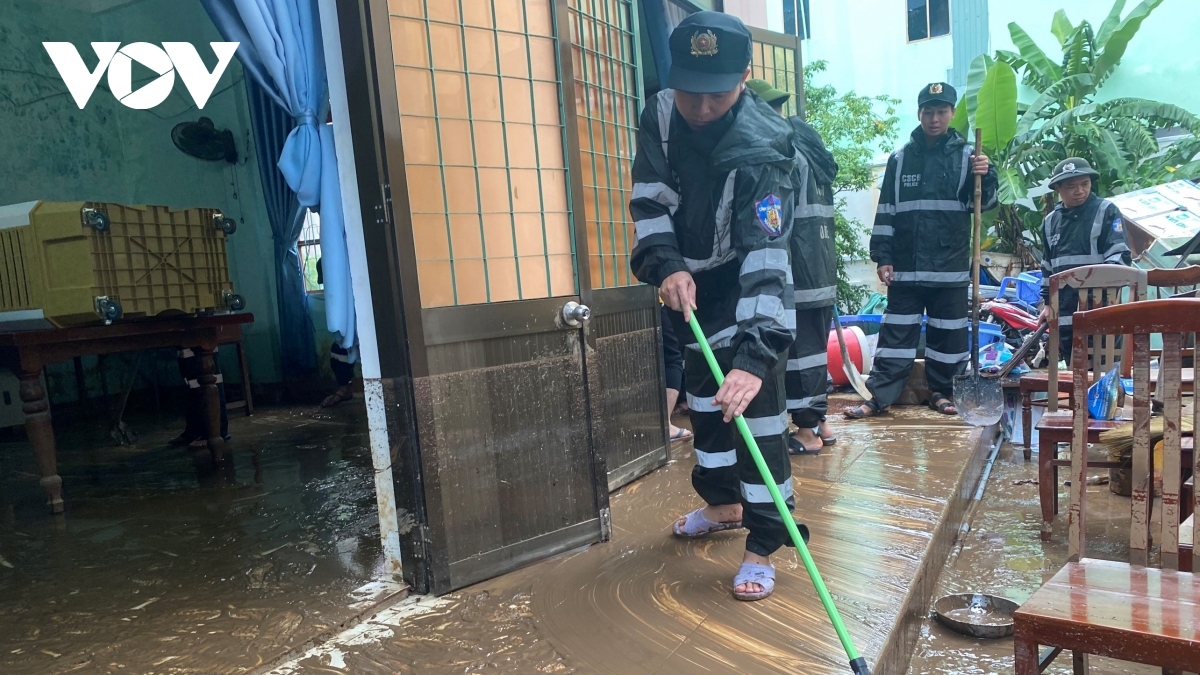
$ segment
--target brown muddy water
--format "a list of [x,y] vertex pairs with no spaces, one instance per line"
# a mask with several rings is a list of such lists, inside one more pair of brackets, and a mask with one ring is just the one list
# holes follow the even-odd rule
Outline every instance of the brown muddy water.
[[233,466],[215,472],[205,450],[173,449],[165,443],[179,431],[174,422],[130,421],[142,437],[136,447],[114,448],[102,423],[93,428],[59,430],[59,463],[67,501],[65,518],[49,516],[29,445],[9,437],[0,450],[0,673],[240,673],[267,663],[321,635],[337,632],[346,620],[364,611],[363,599],[351,593],[382,570],[375,499],[364,411],[359,400],[329,412],[310,408],[264,409],[251,419],[231,414]]
[[[744,549],[744,533],[734,531],[691,542],[670,537],[669,526],[678,515],[699,505],[689,483],[694,454],[683,447],[667,467],[620,490],[612,498],[613,541],[546,561],[436,600],[410,600],[408,607],[380,613],[346,638],[272,671],[273,675],[329,673],[431,675],[458,673],[673,675],[706,673],[827,674],[848,672],[845,656],[795,553],[788,549],[774,556],[778,579],[775,594],[764,602],[742,603],[731,598],[731,581]],[[967,427],[927,410],[905,409],[888,418],[838,426],[839,442],[821,456],[793,458],[798,519],[813,528],[811,551],[859,651],[874,661],[883,647],[908,594],[969,454]]]
[[[984,496],[975,510],[968,534],[961,540],[961,549],[954,552],[941,577],[937,597],[955,593],[991,593],[1022,603],[1061,568],[1067,557],[1067,487],[1060,486],[1062,512],[1056,520],[1051,542],[1041,542],[1036,451],[1031,462],[1025,463],[1020,446],[1004,445],[992,470]],[[968,639],[930,619],[923,623],[920,642],[908,672],[925,675],[999,675],[1013,672],[1013,639]],[[1088,556],[1114,560],[1127,559],[1130,512],[1130,499],[1110,494],[1107,484],[1088,488]],[[1090,672],[1095,675],[1159,675],[1162,670],[1093,657]],[[1065,654],[1045,672],[1057,675],[1072,672],[1070,654]]]

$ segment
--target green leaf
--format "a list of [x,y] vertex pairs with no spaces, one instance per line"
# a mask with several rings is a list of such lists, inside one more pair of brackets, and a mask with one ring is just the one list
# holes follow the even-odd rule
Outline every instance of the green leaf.
[[1021,57],[1032,70],[1036,72],[1039,78],[1046,81],[1046,86],[1062,77],[1062,72],[1060,67],[1049,59],[1044,52],[1028,34],[1017,23],[1013,22],[1008,25],[1013,44],[1018,48]]
[[976,126],[983,130],[984,147],[995,151],[1004,150],[1017,132],[1017,80],[1015,71],[1006,63],[998,63],[989,69],[983,86],[978,92],[978,106],[976,114]]
[[1091,142],[1097,170],[1103,173],[1109,173],[1118,177],[1127,173],[1130,167],[1129,162],[1119,145],[1115,136],[1112,131],[1092,122],[1086,122],[1081,125],[1081,129]]
[[1143,125],[1133,118],[1122,117],[1111,120],[1110,124],[1120,137],[1122,144],[1128,153],[1132,155],[1135,160],[1141,160],[1159,152],[1159,145],[1153,133]]
[[1016,132],[1019,136],[1032,130],[1034,124],[1040,119],[1046,118],[1051,109],[1056,105],[1063,110],[1069,108],[1067,98],[1081,90],[1090,88],[1093,80],[1091,75],[1085,73],[1064,78],[1055,83],[1030,106],[1019,121]]
[[1028,195],[1022,175],[1019,170],[1013,167],[1004,166],[998,168],[998,200],[1004,204],[1013,204]]
[[1121,98],[1106,102],[1097,108],[1098,112],[1107,118],[1129,117],[1143,120],[1155,128],[1163,128],[1182,127],[1194,133],[1200,133],[1200,118],[1179,106],[1136,98]]
[[1103,49],[1109,38],[1119,25],[1125,4],[1125,0],[1115,0],[1114,4],[1105,20],[1101,25],[1100,31],[1097,35],[1097,47]]
[[951,123],[951,127],[957,130],[963,137],[968,137],[974,119],[977,106],[977,95],[984,82],[988,68],[994,63],[993,59],[984,53],[972,60],[967,76],[966,84],[962,91],[960,101],[956,109],[955,116]]
[[1137,6],[1103,42],[1098,42],[1101,47],[1102,51],[1096,61],[1094,72],[1098,85],[1103,83],[1120,62],[1127,48],[1129,43],[1139,30],[1143,22],[1155,8],[1161,4],[1164,0],[1145,0]]
[[1068,37],[1075,28],[1069,19],[1064,9],[1059,9],[1055,14],[1053,18],[1051,31],[1058,40],[1060,46],[1065,46]]
[[1068,36],[1064,52],[1063,68],[1064,76],[1068,76],[1092,72],[1096,58],[1096,51],[1093,33],[1090,24],[1085,21]]

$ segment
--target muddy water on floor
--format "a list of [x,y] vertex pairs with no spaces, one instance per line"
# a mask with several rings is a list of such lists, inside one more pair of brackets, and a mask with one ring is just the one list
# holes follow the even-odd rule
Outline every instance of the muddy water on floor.
[[[628,486],[612,497],[614,541],[557,558],[448,596],[447,606],[423,616],[382,626],[374,638],[339,647],[338,653],[313,656],[285,672],[289,675],[317,673],[529,673],[693,675],[697,673],[820,674],[846,672],[845,657],[803,567],[790,549],[776,555],[777,585],[774,597],[758,603],[739,603],[730,596],[731,580],[744,549],[744,532],[726,532],[698,541],[680,541],[669,536],[670,523],[682,512],[701,505],[691,488],[692,453],[685,449],[667,468]],[[839,443],[821,456],[793,458],[798,518],[813,527],[812,553],[858,647],[863,654],[878,654],[929,540],[932,530],[965,459],[966,427],[930,411],[909,410],[887,419],[838,427]]]
[[360,610],[349,592],[377,573],[381,563],[371,467],[363,411],[347,406],[331,414],[302,410],[265,410],[252,418],[231,418],[233,465],[229,470],[214,471],[206,452],[166,447],[177,429],[134,420],[143,438],[136,447],[116,448],[104,438],[103,429],[61,432],[59,464],[68,504],[65,518],[48,516],[28,445],[21,443],[0,444],[0,553],[11,567],[0,565],[0,671],[6,674],[80,672],[234,673],[260,665],[337,626]]
[[[1021,603],[1064,564],[1067,556],[1066,507],[1068,499],[1065,486],[1059,496],[1062,512],[1056,520],[1053,538],[1048,542],[1041,542],[1036,457],[1029,464],[1024,461],[1021,450],[1005,444],[994,466],[984,498],[977,508],[960,552],[949,561],[940,581],[939,596],[954,593],[983,592],[1002,596]],[[1013,672],[1013,639],[986,640],[963,637],[932,620],[926,622],[909,672],[934,675],[979,675]],[[1115,560],[1128,559],[1129,499],[1110,494],[1107,484],[1088,488],[1088,555]],[[1100,675],[1158,675],[1158,669],[1093,658],[1091,672]],[[1070,656],[1060,657],[1046,673],[1071,673]]]

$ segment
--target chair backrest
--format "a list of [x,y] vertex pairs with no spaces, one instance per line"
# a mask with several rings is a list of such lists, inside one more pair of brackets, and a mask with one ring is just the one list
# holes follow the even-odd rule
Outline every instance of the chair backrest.
[[[1161,332],[1164,346],[1160,364],[1162,379],[1160,394],[1163,401],[1163,448],[1161,533],[1159,539],[1162,568],[1178,569],[1179,526],[1180,518],[1182,399],[1181,392],[1182,346],[1188,337],[1200,330],[1200,298],[1187,298],[1136,302],[1076,313],[1073,328],[1073,348],[1072,369],[1076,382],[1087,375],[1088,337],[1095,342],[1101,336],[1132,335],[1133,398],[1132,513],[1130,536],[1130,564],[1148,566],[1152,538],[1150,518],[1154,487],[1151,436],[1150,336]],[[1074,560],[1084,556],[1086,525],[1087,435],[1088,419],[1086,394],[1077,391],[1074,406],[1074,428],[1072,437],[1070,526],[1069,557]],[[1200,475],[1200,453],[1193,452],[1193,474]],[[1193,512],[1200,511],[1200,492],[1193,496]],[[1200,525],[1194,525],[1193,541],[1200,540]],[[1198,419],[1193,405],[1193,430]]]
[[1148,299],[1158,299],[1186,295],[1190,297],[1195,297],[1196,290],[1200,285],[1200,266],[1189,266],[1184,268],[1166,269],[1147,269]]
[[[1049,358],[1047,411],[1052,412],[1057,411],[1059,344],[1060,325],[1072,325],[1073,316],[1060,317],[1059,302],[1059,290],[1072,287],[1080,292],[1077,312],[1122,303],[1123,294],[1127,289],[1129,302],[1144,300],[1148,283],[1146,270],[1118,265],[1089,265],[1054,274],[1049,278],[1049,336],[1048,340]],[[1105,367],[1110,368],[1116,362],[1117,350],[1115,335],[1094,342],[1094,362],[1097,369]],[[1074,387],[1076,391],[1086,390],[1087,379],[1075,381]]]

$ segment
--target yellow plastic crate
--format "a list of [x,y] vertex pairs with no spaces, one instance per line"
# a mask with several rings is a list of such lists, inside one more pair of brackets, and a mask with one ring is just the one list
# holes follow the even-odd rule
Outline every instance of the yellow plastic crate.
[[81,325],[125,318],[235,310],[244,308],[244,299],[234,293],[228,271],[226,236],[234,231],[235,223],[213,208],[173,209],[161,206],[129,206],[110,203],[41,201],[0,207],[0,332]]

